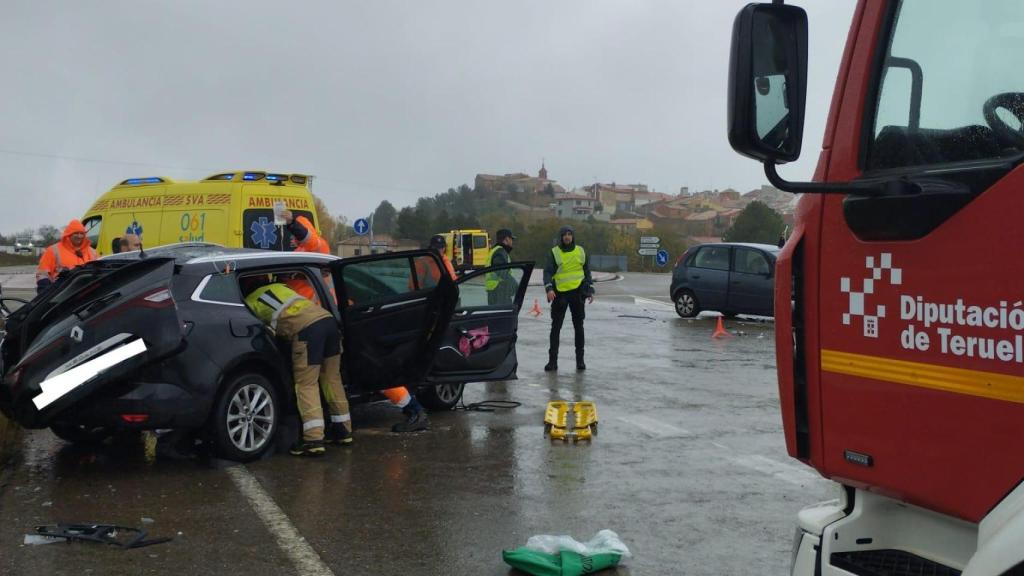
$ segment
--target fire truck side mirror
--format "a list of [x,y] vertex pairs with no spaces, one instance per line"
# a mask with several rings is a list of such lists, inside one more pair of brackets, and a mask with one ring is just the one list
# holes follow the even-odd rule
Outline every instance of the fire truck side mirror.
[[777,3],[748,5],[739,12],[734,22],[730,60],[730,71],[728,93],[728,135],[730,144],[738,153],[760,161],[780,164],[798,160],[801,148],[806,93],[807,45],[807,16],[803,8]]

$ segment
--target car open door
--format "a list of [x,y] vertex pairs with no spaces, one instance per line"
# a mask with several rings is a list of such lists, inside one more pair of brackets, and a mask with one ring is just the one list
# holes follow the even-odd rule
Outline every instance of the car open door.
[[97,262],[75,270],[59,285],[46,291],[20,310],[2,345],[4,369],[3,384],[0,388],[0,407],[23,426],[33,428],[45,427],[56,416],[103,387],[124,381],[142,366],[165,358],[181,349],[184,334],[170,286],[175,264],[169,257],[126,262]]
[[454,382],[483,381],[514,379],[517,366],[516,347],[518,317],[533,268],[533,262],[521,262],[494,266],[460,277],[458,281],[458,302],[441,340],[439,348],[426,382],[435,384]]
[[421,381],[429,368],[448,323],[457,298],[457,289],[435,253],[425,250],[418,250],[344,259],[332,262],[331,267],[343,325],[345,383],[350,393],[374,391]]

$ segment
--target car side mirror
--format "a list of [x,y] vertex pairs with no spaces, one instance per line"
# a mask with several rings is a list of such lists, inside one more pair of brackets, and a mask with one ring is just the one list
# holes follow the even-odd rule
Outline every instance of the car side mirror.
[[728,136],[730,144],[737,153],[765,162],[780,164],[797,160],[800,156],[806,95],[807,41],[807,13],[800,7],[774,3],[770,4],[749,4],[739,12],[734,22],[730,62],[728,97]]

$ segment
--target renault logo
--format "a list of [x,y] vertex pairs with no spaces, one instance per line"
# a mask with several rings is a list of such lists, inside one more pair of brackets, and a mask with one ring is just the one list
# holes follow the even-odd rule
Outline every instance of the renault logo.
[[83,339],[84,333],[81,327],[76,326],[71,329],[70,334],[70,338],[77,343],[81,343]]

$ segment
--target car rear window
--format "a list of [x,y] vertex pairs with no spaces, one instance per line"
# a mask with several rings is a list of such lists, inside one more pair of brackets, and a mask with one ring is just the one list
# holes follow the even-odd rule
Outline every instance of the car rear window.
[[198,299],[205,302],[211,302],[231,304],[241,304],[241,298],[236,279],[232,274],[213,274],[206,277],[203,282],[198,294]]

